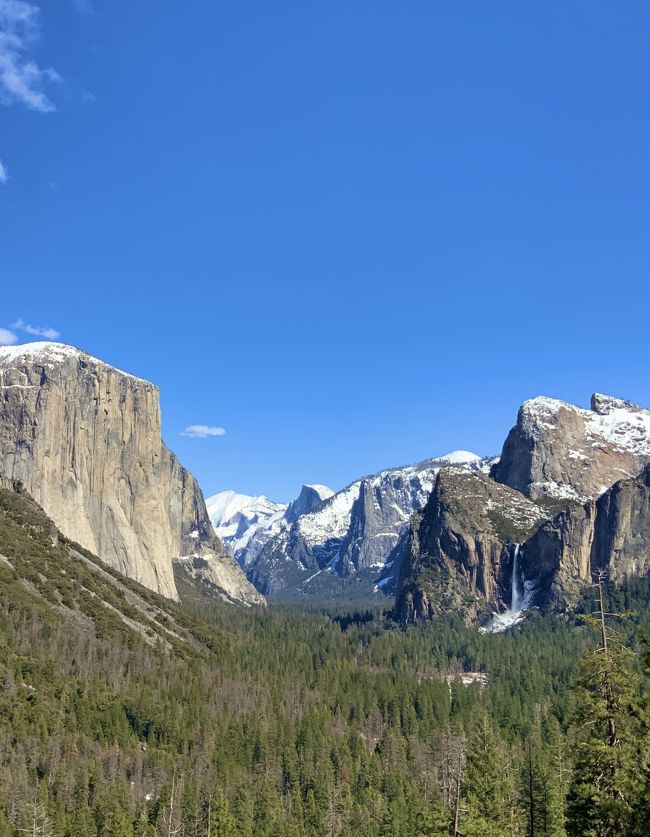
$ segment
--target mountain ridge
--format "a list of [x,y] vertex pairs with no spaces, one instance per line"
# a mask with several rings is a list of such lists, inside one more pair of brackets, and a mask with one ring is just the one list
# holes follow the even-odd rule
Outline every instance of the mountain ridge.
[[329,577],[338,587],[338,579],[354,576],[365,579],[357,595],[386,599],[378,585],[386,564],[413,512],[425,504],[438,470],[450,461],[469,468],[483,468],[485,461],[476,454],[460,451],[399,468],[389,468],[356,480],[327,499],[316,509],[299,517],[289,528],[285,527],[266,543],[256,558],[247,565],[247,575],[260,590],[267,594],[302,598],[311,596],[308,586],[318,577],[317,597],[327,595],[321,588]]

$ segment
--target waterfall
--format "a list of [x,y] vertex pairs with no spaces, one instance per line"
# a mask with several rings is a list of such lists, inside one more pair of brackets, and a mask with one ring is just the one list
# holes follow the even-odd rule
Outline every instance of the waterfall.
[[521,612],[524,607],[524,592],[518,566],[518,559],[520,548],[520,544],[516,544],[514,549],[511,584],[511,597],[510,612],[515,614]]
[[512,559],[511,582],[511,593],[510,606],[504,611],[500,613],[494,613],[490,622],[487,626],[479,628],[480,633],[496,633],[501,632],[512,626],[521,622],[525,617],[524,612],[531,602],[534,594],[535,586],[532,582],[523,581],[519,567],[520,544],[515,544]]

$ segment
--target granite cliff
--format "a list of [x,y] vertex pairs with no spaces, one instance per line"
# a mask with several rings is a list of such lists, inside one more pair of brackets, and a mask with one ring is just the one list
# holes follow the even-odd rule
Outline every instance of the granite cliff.
[[630,577],[646,575],[650,569],[650,465],[638,477],[620,480],[595,500],[573,505],[542,526],[521,548],[521,573],[535,586],[535,595],[532,602],[544,609],[566,609],[575,604],[583,587],[590,582],[597,571],[603,570],[610,581],[619,583]]
[[621,478],[637,476],[650,461],[650,412],[630,402],[600,394],[594,394],[591,399],[591,410],[586,410],[555,399],[540,397],[526,401],[520,408],[516,423],[505,441],[500,459],[492,468],[492,475],[495,480],[520,491],[533,499],[549,498],[561,501],[583,501],[596,498]]
[[182,467],[174,454],[162,443],[159,395],[156,385],[121,371],[71,346],[46,342],[0,348],[0,478],[5,485],[23,486],[66,537],[76,542],[125,575],[170,598],[177,598],[172,561],[183,556],[201,557],[214,571],[207,574],[219,578],[220,591],[227,597],[255,604],[263,601],[225,551],[210,522],[202,494],[194,477]]

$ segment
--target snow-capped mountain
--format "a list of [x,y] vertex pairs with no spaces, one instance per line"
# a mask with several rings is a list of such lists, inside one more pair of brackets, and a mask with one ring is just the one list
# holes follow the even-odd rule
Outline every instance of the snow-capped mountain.
[[593,394],[590,409],[583,409],[556,399],[539,397],[526,401],[520,408],[516,424],[507,437],[499,463],[493,469],[492,477],[535,499],[546,497],[581,502],[598,497],[616,481],[624,477],[635,477],[650,460],[650,411],[624,400],[601,394]]
[[227,490],[218,493],[206,499],[207,510],[216,532],[226,543],[230,544],[239,540],[251,526],[262,525],[279,513],[282,514],[287,508],[287,504],[277,503],[270,500],[264,495],[254,496],[238,493],[232,490]]
[[455,452],[406,467],[385,470],[375,475],[357,480],[325,501],[316,509],[300,516],[289,526],[284,525],[269,538],[257,555],[246,563],[247,575],[259,589],[272,593],[310,594],[309,585],[322,585],[323,579],[315,579],[324,574],[342,579],[363,575],[369,591],[386,575],[385,568],[413,512],[422,508],[430,495],[438,471],[447,464],[475,470],[483,467],[485,461],[475,454],[464,451]]
[[314,484],[302,486],[300,494],[289,504],[275,503],[263,495],[255,496],[240,494],[230,490],[221,492],[207,499],[206,504],[210,518],[217,534],[222,538],[227,548],[243,568],[247,566],[257,557],[265,543],[283,529],[287,528],[302,515],[315,509],[334,493],[326,486]]

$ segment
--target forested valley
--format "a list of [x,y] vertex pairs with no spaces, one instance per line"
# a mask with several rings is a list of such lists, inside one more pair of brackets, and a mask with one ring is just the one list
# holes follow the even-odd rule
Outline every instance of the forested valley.
[[[0,513],[0,554],[13,558],[0,560],[0,837],[28,834],[61,837],[171,837],[303,837],[321,835],[428,837],[434,835],[642,835],[650,833],[648,655],[644,632],[648,627],[649,579],[632,580],[625,589],[604,588],[607,649],[598,615],[598,586],[588,590],[576,616],[530,614],[524,623],[503,634],[482,634],[453,616],[404,629],[381,610],[360,612],[237,608],[185,590],[185,605],[173,604],[127,580],[119,590],[69,552],[70,544],[55,538],[27,500],[3,491]],[[130,591],[151,607],[153,630],[140,631]]]

